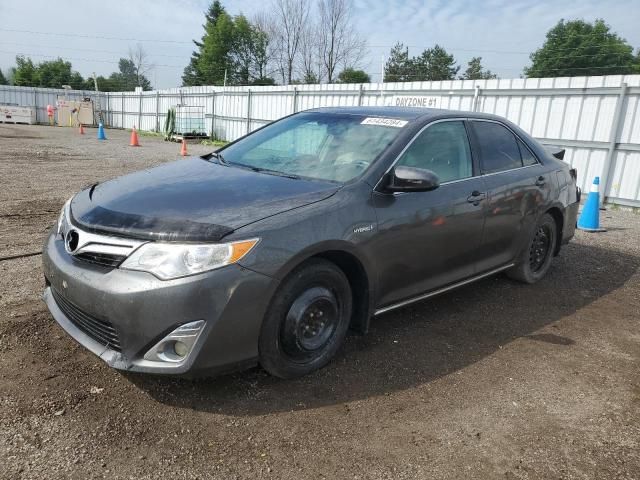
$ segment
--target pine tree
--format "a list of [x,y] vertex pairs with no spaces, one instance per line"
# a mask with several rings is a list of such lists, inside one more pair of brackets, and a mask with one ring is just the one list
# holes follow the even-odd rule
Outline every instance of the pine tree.
[[235,75],[235,65],[233,57],[233,52],[235,40],[235,25],[233,19],[223,11],[218,17],[215,23],[208,24],[204,40],[196,66],[202,84],[211,85],[223,85],[226,76],[228,81],[234,79]]
[[446,50],[438,45],[435,45],[433,48],[424,50],[421,55],[412,59],[413,81],[435,81],[450,80],[454,79],[460,67],[455,65],[455,61],[454,57],[446,52]]
[[464,73],[460,78],[462,80],[471,80],[490,79],[494,79],[498,77],[489,70],[484,70],[481,63],[483,57],[473,57],[468,63],[468,67]]
[[201,41],[193,40],[193,41],[197,48],[192,54],[189,63],[185,69],[182,78],[184,86],[190,86],[201,85],[204,83],[203,72],[200,71],[199,66],[199,62],[202,51],[207,35],[207,33],[216,23],[221,14],[226,12],[224,8],[219,0],[215,0],[209,7],[209,8],[205,14],[205,23],[203,26],[205,33],[201,39]]
[[411,81],[411,63],[408,52],[408,47],[405,47],[402,43],[398,42],[390,51],[390,55],[386,62],[384,70],[384,77],[383,81],[388,82],[400,82]]
[[8,83],[4,75],[3,74],[2,70],[0,68],[0,85],[7,85]]

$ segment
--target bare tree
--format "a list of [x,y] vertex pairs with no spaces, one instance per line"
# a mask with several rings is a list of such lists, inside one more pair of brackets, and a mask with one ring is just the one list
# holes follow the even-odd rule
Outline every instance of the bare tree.
[[305,30],[308,26],[308,22],[310,7],[310,0],[274,0],[273,7],[275,38],[276,48],[279,53],[278,58],[283,79],[283,82],[287,84],[291,83]]
[[322,64],[320,54],[320,44],[318,40],[318,26],[313,24],[308,26],[303,33],[300,46],[300,52],[299,69],[304,83],[320,83],[322,80]]
[[133,48],[129,47],[129,59],[134,68],[136,77],[137,85],[142,87],[142,79],[147,77],[148,74],[153,70],[154,66],[151,62],[148,54],[142,45],[139,43]]
[[261,33],[264,37],[265,41],[264,45],[264,49],[258,49],[254,52],[256,68],[261,78],[270,77],[280,70],[278,63],[279,47],[276,24],[273,14],[264,12],[259,12],[252,16],[252,23],[256,31]]
[[358,35],[353,26],[353,6],[351,0],[319,0],[319,32],[320,54],[326,79],[330,83],[336,79],[339,68],[355,67],[365,54],[366,44]]

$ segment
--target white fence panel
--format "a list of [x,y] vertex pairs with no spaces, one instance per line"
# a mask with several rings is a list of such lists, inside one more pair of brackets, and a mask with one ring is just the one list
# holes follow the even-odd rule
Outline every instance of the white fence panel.
[[209,86],[176,88],[147,92],[103,93],[22,87],[0,86],[0,103],[37,107],[37,122],[46,123],[46,104],[55,104],[58,95],[76,99],[87,97],[99,100],[108,126],[120,128],[136,127],[142,130],[162,130],[168,109],[179,104],[204,107],[206,132],[225,140],[234,140],[268,123],[298,111],[327,106],[374,106],[391,105],[395,96],[424,96],[436,101],[439,108],[490,113],[505,116],[545,144],[566,147],[566,161],[578,169],[580,186],[587,191],[595,176],[601,176],[601,187],[610,201],[640,207],[640,75],[608,76],[537,79],[506,79],[424,82],[284,86],[224,87]]

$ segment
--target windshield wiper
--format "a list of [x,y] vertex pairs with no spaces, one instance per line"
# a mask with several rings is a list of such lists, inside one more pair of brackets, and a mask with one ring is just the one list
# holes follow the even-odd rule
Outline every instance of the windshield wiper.
[[218,160],[218,163],[224,166],[228,166],[230,165],[229,163],[220,152],[212,152],[210,155],[214,157]]
[[225,166],[230,166],[248,169],[255,172],[264,173],[283,177],[293,179],[299,179],[301,178],[297,175],[283,172],[262,167],[253,166],[245,164],[234,162],[228,162],[220,152],[211,152],[208,156],[216,158],[219,164]]
[[283,172],[266,168],[261,167],[249,166],[247,165],[246,167],[256,172],[269,174],[283,177],[293,179],[299,179],[301,178],[297,175]]

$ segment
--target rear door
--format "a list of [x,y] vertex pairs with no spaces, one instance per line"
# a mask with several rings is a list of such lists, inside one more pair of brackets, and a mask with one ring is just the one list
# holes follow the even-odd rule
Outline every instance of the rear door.
[[455,119],[436,122],[425,127],[404,150],[396,164],[433,170],[439,177],[441,184],[437,189],[428,192],[390,193],[374,191],[372,198],[378,219],[378,233],[366,247],[375,260],[378,274],[379,298],[378,306],[384,306],[457,281],[473,275],[477,251],[480,245],[484,219],[483,204],[484,192],[483,181],[477,174],[477,168],[474,164],[464,120]]
[[511,130],[500,122],[484,120],[474,120],[470,122],[474,149],[479,155],[481,172],[487,191],[487,206],[485,224],[481,245],[479,249],[478,272],[487,271],[511,263],[526,245],[536,223],[541,207],[548,201],[551,191],[551,179],[535,156],[522,140]]

